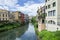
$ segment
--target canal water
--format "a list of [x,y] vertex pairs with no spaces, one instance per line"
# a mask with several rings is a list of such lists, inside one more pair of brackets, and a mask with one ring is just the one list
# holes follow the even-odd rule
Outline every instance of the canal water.
[[[6,32],[0,33],[0,40],[37,40],[37,37],[35,33],[34,26],[34,24],[33,26],[30,22],[29,24],[23,27],[17,28],[13,30],[8,31]],[[22,31],[21,32],[21,30],[22,30]]]
[[29,22],[29,27],[27,31],[19,38],[16,38],[16,40],[37,40],[36,34],[35,33],[34,26],[30,23]]

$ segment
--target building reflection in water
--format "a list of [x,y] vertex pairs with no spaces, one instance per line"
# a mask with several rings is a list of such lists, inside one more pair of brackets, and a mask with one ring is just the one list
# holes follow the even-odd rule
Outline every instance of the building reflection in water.
[[23,35],[24,32],[28,29],[28,25],[25,25],[25,26],[14,29],[4,32],[0,33],[0,40],[14,40],[22,35]]

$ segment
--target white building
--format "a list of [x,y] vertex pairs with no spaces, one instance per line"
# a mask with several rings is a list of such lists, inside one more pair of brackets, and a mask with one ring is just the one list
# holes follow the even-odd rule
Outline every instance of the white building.
[[45,3],[46,7],[46,14],[47,12],[46,22],[50,24],[60,25],[60,0],[45,0],[46,2],[45,1],[46,5]]
[[3,21],[8,21],[9,19],[8,12],[9,11],[0,9],[0,22]]

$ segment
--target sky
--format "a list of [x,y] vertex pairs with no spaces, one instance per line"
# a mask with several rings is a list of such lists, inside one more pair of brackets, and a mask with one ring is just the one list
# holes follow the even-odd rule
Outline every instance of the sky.
[[0,0],[0,9],[4,9],[12,11],[20,11],[25,14],[28,14],[30,16],[35,16],[37,13],[38,6],[39,7],[44,5],[44,0]]

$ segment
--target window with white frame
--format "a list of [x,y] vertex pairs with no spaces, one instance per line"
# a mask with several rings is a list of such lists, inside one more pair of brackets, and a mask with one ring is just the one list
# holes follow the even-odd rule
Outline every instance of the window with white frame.
[[56,6],[56,2],[54,2],[53,5],[54,8]]
[[46,8],[47,10],[47,5]]
[[52,11],[49,11],[48,14],[48,16],[52,16]]
[[55,16],[56,10],[53,10],[53,16]]
[[48,5],[48,8],[50,8],[50,5]]
[[47,0],[44,1],[47,2]]

